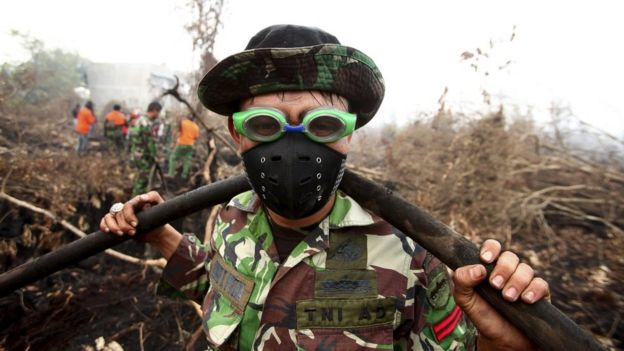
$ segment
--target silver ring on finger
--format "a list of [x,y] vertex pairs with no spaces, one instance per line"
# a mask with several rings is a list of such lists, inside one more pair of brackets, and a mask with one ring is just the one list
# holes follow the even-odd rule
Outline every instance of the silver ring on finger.
[[113,204],[108,212],[113,215],[113,216],[122,211],[124,204],[120,202]]

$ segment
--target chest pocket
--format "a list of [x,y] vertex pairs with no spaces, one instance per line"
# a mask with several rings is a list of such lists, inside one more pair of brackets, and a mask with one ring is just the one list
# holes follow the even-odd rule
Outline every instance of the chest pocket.
[[396,300],[392,298],[328,298],[304,300],[297,301],[296,307],[297,311],[297,340],[298,346],[306,350],[323,349],[350,350],[363,350],[383,348],[391,350],[393,343],[393,326],[396,314]]
[[397,300],[393,297],[379,297],[378,293],[376,271],[367,270],[367,240],[364,234],[350,234],[337,232],[330,235],[330,247],[327,253],[326,270],[316,272],[315,283],[315,299],[301,300],[296,302],[297,318],[297,342],[299,347],[306,349],[366,350],[382,348],[393,349],[393,327],[397,312]]
[[204,299],[202,309],[204,311],[203,320],[203,326],[209,342],[215,346],[221,346],[231,335],[237,328],[241,322],[245,308],[250,297],[254,284],[253,280],[243,275],[230,265],[217,253],[211,262],[209,275],[210,285],[209,290]]

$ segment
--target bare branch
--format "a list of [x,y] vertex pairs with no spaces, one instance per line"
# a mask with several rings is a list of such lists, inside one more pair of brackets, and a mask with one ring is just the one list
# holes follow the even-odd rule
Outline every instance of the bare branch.
[[[30,203],[13,197],[3,192],[0,192],[0,198],[1,198],[18,206],[43,215],[51,219],[79,237],[84,237],[88,235],[70,223],[47,210],[38,207]],[[162,268],[166,265],[166,261],[164,258],[156,259],[149,259],[145,260],[121,253],[111,249],[109,249],[104,252],[112,257],[134,264]]]
[[212,181],[210,173],[210,168],[213,162],[216,155],[217,151],[216,145],[214,141],[214,138],[210,138],[209,143],[210,150],[211,150],[208,156],[207,160],[204,165],[203,171],[203,175],[204,179],[207,183],[211,183]]
[[212,208],[209,216],[206,222],[204,237],[202,240],[202,242],[206,243],[210,238],[212,234],[214,228],[214,224],[217,216],[222,207],[221,205],[217,205]]
[[178,90],[179,86],[179,78],[175,75],[176,83],[174,87],[165,91],[161,96],[162,97],[169,95],[174,97],[177,100],[182,103],[188,108],[190,112],[204,129],[207,134],[211,134],[215,135],[224,145],[232,150],[237,155],[237,149],[225,138],[218,133],[215,129],[210,127],[204,122],[199,114],[195,110],[187,100],[181,96]]

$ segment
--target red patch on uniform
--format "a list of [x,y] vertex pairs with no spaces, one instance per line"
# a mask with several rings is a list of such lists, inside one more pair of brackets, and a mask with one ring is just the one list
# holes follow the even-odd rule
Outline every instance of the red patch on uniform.
[[459,307],[456,305],[449,315],[439,322],[434,325],[432,329],[433,329],[434,335],[438,343],[451,334],[461,319],[463,313]]

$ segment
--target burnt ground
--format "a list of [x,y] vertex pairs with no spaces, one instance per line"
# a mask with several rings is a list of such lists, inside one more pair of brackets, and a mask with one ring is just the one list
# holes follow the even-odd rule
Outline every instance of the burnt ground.
[[591,331],[596,339],[610,350],[624,350],[624,344],[624,277],[624,258],[622,254],[624,246],[624,237],[605,237],[578,227],[567,227],[558,229],[555,237],[548,239],[530,238],[512,246],[524,260],[531,263],[533,267],[537,267],[537,274],[548,280],[552,294],[552,303],[579,325]]
[[[536,276],[542,277],[548,282],[551,292],[551,303],[576,323],[587,331],[607,350],[624,350],[624,277],[624,237],[610,234],[596,228],[565,225],[567,226],[553,227],[553,233],[516,233],[511,240],[511,245],[504,247],[516,253],[522,261],[528,263],[534,268]],[[482,238],[474,241],[481,242],[486,238]]]
[[[106,344],[117,342],[125,350],[205,350],[207,345],[200,327],[201,323],[196,311],[187,302],[158,296],[156,291],[160,273],[158,268],[138,266],[100,253],[45,278],[10,295],[0,298],[0,350],[95,350],[96,339],[103,337]],[[0,201],[0,271],[5,271],[51,251],[76,239],[74,235],[42,216],[4,201]],[[75,203],[66,205],[75,208],[67,218],[69,222],[78,224],[87,233],[96,230],[100,219],[112,203],[119,200],[113,195],[119,192],[118,188],[103,186],[101,192],[94,192]],[[129,240],[114,249],[138,258],[151,258],[157,255],[144,244]],[[173,223],[178,229],[183,225],[185,231],[197,231],[201,229],[208,215],[205,210],[192,216],[183,223]],[[129,188],[121,191],[121,198],[128,198]],[[46,207],[46,199],[39,201],[35,205]],[[58,207],[65,205],[48,201]],[[110,167],[106,164],[100,167]]]
[[[19,294],[13,294],[0,300],[0,314],[2,318],[0,324],[0,349],[13,350],[83,350],[90,346],[95,346],[95,339],[103,336],[107,343],[115,340],[126,350],[183,350],[190,344],[193,334],[197,333],[192,350],[206,349],[205,340],[198,331],[200,320],[194,309],[184,302],[157,296],[155,292],[159,274],[152,268],[142,268],[110,257],[104,254],[99,254],[72,267],[56,273],[26,288]],[[145,251],[143,245],[133,242],[121,244],[121,251],[139,256]]]

